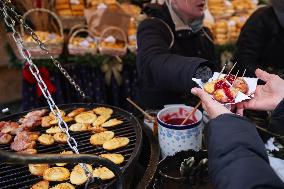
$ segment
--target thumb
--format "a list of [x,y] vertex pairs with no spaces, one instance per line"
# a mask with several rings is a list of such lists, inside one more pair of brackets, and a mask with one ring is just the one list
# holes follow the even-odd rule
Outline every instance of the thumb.
[[210,95],[203,90],[204,89],[197,88],[193,88],[191,91],[191,93],[199,97],[203,103],[207,104],[211,102],[212,100],[213,102],[213,100]]
[[256,69],[255,73],[257,77],[258,78],[265,82],[267,82],[269,80],[270,76],[271,75],[267,72],[260,69]]

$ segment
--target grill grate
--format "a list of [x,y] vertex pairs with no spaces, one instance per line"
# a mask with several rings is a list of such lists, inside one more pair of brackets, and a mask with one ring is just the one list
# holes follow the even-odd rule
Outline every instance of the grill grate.
[[[59,108],[67,112],[69,112],[76,108],[83,107],[87,109],[92,109],[100,106],[109,107],[113,109],[113,114],[111,118],[115,118],[123,120],[123,124],[119,126],[112,129],[108,127],[108,130],[113,131],[117,137],[127,137],[130,139],[130,143],[125,147],[111,151],[111,153],[119,153],[124,156],[125,160],[120,166],[124,174],[126,170],[132,168],[135,164],[139,155],[141,147],[142,131],[139,122],[129,113],[125,111],[115,107],[105,105],[95,104],[71,104],[59,106]],[[30,188],[31,186],[43,178],[31,175],[28,169],[28,166],[0,163],[0,188],[3,189],[19,188],[24,189]],[[88,132],[74,132],[70,131],[70,135],[74,137],[78,143],[78,149],[81,154],[92,154],[99,155],[103,153],[110,153],[101,147],[91,145],[89,141],[92,134]],[[43,146],[37,142],[36,148],[39,154],[48,153],[59,153],[65,150],[70,150],[67,144],[55,144],[51,146]],[[1,121],[5,121],[9,120],[16,121],[22,116],[28,112],[24,112],[19,114],[14,115],[3,118]],[[11,151],[10,145],[0,145],[0,150]],[[103,182],[103,187],[107,187],[111,186],[114,182],[114,180]],[[41,128],[36,131],[44,133],[46,129]],[[71,171],[74,166],[69,164],[66,166]],[[59,183],[51,182],[51,186]],[[95,183],[91,188],[97,188]],[[98,166],[98,165],[93,164],[93,167]],[[79,186],[81,187],[76,188],[83,188],[83,186]],[[72,124],[71,121],[68,125]]]

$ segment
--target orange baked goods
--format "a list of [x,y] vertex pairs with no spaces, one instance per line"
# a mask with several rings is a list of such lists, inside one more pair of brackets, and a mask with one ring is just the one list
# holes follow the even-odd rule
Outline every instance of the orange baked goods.
[[213,95],[214,99],[222,103],[230,103],[234,102],[238,92],[241,92],[245,94],[248,92],[248,85],[246,81],[243,78],[237,77],[233,75],[228,75],[223,78],[209,82],[204,85],[204,90],[208,93],[212,95]]

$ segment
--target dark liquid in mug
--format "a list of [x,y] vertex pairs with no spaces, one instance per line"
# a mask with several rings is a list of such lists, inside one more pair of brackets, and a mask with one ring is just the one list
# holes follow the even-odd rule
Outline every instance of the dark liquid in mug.
[[[171,125],[181,125],[182,123],[185,119],[186,118],[171,118],[167,120],[164,122]],[[182,125],[187,125],[195,123],[196,122],[190,119],[189,119]]]

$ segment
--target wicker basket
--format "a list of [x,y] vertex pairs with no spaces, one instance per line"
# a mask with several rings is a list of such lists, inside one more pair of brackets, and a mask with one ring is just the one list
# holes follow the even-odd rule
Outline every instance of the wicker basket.
[[[110,27],[109,27],[102,32],[100,39],[100,43],[98,47],[100,52],[100,54],[105,55],[118,56],[122,56],[126,54],[127,52],[127,37],[124,31],[121,29],[117,27],[112,27],[114,26]],[[111,36],[113,32],[115,32],[120,35],[121,35],[122,38],[124,43],[124,47],[122,48],[114,48],[110,47],[102,46],[102,42],[107,38],[105,37]]]
[[[47,9],[39,8],[35,8],[37,9],[32,9],[27,12],[23,15],[23,20],[25,20],[28,15],[34,12],[44,12],[50,14],[57,22],[59,29],[60,35],[62,39],[60,42],[54,43],[45,43],[46,47],[47,45],[47,50],[49,51],[49,55],[46,54],[39,46],[35,41],[28,42],[24,40],[24,46],[30,51],[32,59],[43,59],[48,58],[51,56],[55,57],[56,58],[60,56],[63,50],[64,42],[64,36],[62,24],[60,20],[56,14]],[[25,34],[23,26],[21,24],[20,30],[21,28],[21,33],[24,38]]]
[[96,55],[97,53],[97,44],[95,48],[91,48],[88,46],[88,42],[86,38],[86,42],[85,40],[86,47],[82,46],[73,45],[72,43],[76,36],[81,33],[88,33],[91,38],[92,36],[93,40],[95,37],[92,33],[87,30],[87,29],[82,28],[77,30],[70,36],[70,38],[68,44],[68,48],[69,54],[74,55],[82,55],[89,54]]

